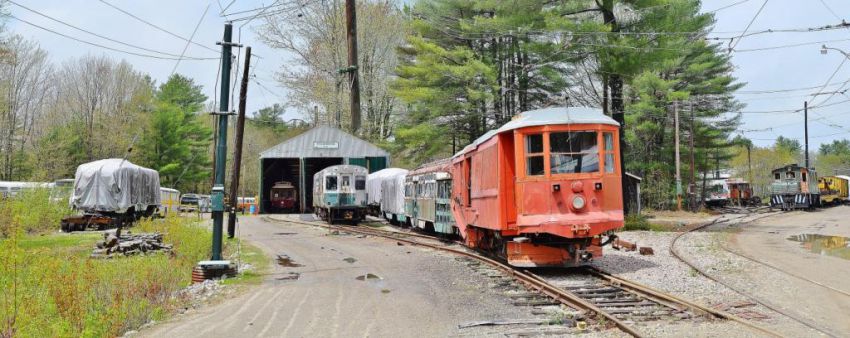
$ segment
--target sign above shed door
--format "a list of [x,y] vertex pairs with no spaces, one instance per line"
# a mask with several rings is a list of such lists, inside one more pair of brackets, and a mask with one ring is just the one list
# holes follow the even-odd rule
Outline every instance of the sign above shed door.
[[313,143],[313,147],[316,149],[338,149],[339,147],[339,142],[318,142],[318,141]]

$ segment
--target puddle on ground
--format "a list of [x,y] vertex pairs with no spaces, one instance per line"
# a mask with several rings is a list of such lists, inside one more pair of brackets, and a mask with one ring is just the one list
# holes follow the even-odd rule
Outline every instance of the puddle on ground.
[[289,256],[285,255],[277,255],[277,259],[276,260],[278,265],[286,267],[302,267],[303,265],[295,263]]
[[356,277],[356,280],[364,281],[367,280],[378,280],[383,279],[377,275],[371,273],[367,273],[367,274]]
[[802,243],[803,247],[813,253],[817,254],[837,257],[850,260],[850,238],[839,236],[833,236],[817,234],[803,234],[799,235],[794,235],[787,237],[788,240]]
[[276,278],[276,280],[282,281],[283,280],[296,280],[300,277],[300,273],[290,272],[285,276]]

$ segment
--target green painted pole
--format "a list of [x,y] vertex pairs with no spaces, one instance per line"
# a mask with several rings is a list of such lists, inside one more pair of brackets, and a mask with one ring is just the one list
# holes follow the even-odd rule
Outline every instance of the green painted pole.
[[213,223],[213,227],[212,260],[221,260],[222,256],[222,246],[224,203],[223,199],[224,191],[225,170],[227,153],[227,129],[228,121],[230,88],[232,24],[228,22],[225,26],[223,42],[219,43],[222,47],[220,106],[218,114],[218,125],[217,146],[215,152],[215,180],[212,193],[213,199],[213,209],[212,213]]

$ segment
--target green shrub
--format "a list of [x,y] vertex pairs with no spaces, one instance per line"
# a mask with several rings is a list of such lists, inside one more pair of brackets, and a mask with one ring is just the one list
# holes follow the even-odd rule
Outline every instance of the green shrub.
[[646,230],[650,230],[651,226],[646,217],[640,215],[634,214],[630,214],[625,217],[625,224],[623,230],[627,231]]
[[15,196],[0,200],[0,237],[9,237],[13,225],[19,230],[29,234],[55,231],[59,229],[61,219],[71,213],[66,199],[56,198],[51,202],[51,189],[35,189],[20,192]]

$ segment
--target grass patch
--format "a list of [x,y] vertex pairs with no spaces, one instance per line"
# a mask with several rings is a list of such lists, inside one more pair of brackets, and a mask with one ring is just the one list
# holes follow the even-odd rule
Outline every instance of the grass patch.
[[385,223],[374,221],[371,221],[367,222],[363,222],[359,224],[374,228],[379,228],[384,227],[387,225]]
[[239,247],[239,254],[242,265],[249,264],[252,268],[247,271],[243,271],[237,278],[227,279],[222,282],[226,285],[240,284],[253,285],[261,284],[270,265],[270,260],[261,249],[244,241],[239,244],[239,239],[225,239],[225,254],[232,253],[228,259],[235,260],[236,249]]
[[67,197],[51,196],[51,190],[44,188],[22,191],[12,198],[0,199],[0,238],[7,238],[15,231],[20,231],[27,234],[45,233],[55,231],[59,229],[60,222],[63,217],[72,214],[68,206]]
[[211,232],[191,219],[175,217],[150,221],[143,221],[128,230],[135,232],[163,232],[165,242],[174,245],[172,254],[158,253],[146,256],[125,257],[113,259],[89,259],[92,247],[102,234],[70,234],[54,233],[43,235],[31,235],[19,222],[7,226],[8,237],[0,241],[0,315],[0,336],[43,337],[91,337],[118,336],[129,330],[134,329],[152,320],[162,320],[182,305],[184,301],[171,297],[174,293],[190,284],[192,267],[199,261],[208,258],[210,253]]
[[625,217],[625,224],[623,230],[626,231],[653,231],[660,232],[675,231],[677,227],[670,225],[651,223],[646,216],[640,215],[630,214]]

